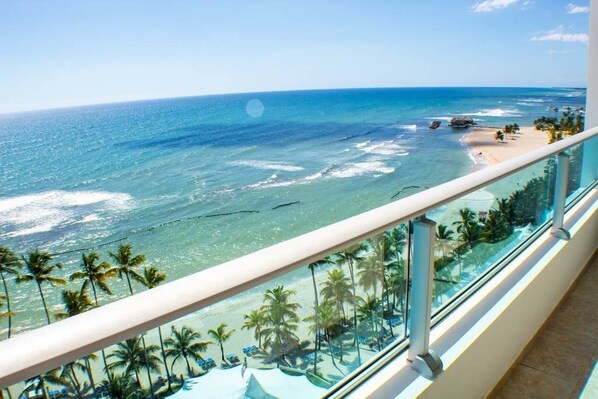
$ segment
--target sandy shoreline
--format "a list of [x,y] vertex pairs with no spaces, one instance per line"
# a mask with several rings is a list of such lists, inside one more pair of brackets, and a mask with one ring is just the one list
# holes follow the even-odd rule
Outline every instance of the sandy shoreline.
[[[531,126],[527,127],[521,127],[520,133],[511,135],[512,137],[505,138],[504,142],[498,142],[494,139],[494,135],[499,128],[482,127],[473,129],[473,131],[464,138],[464,143],[470,147],[472,155],[475,160],[476,164],[481,162],[483,168],[483,163],[493,165],[515,157],[544,146],[548,144],[548,139],[544,133],[536,130]],[[478,169],[481,167],[474,167]]]

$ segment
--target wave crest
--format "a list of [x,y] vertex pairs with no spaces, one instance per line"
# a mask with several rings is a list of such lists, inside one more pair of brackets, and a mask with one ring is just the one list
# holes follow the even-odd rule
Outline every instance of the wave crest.
[[129,210],[132,197],[125,193],[117,193],[101,191],[87,191],[71,192],[59,190],[6,198],[0,200],[0,226],[6,233],[0,235],[0,237],[15,237],[48,232],[59,226],[80,223],[89,223],[102,219],[95,212],[102,211]]
[[291,165],[285,162],[257,161],[259,160],[246,160],[244,161],[237,161],[229,162],[228,165],[233,166],[245,166],[263,170],[274,170],[287,171],[291,172],[300,171],[304,169],[303,167]]

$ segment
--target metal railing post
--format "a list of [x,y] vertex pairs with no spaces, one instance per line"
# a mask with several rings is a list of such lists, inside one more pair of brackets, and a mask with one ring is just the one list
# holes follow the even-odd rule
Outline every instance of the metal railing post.
[[563,226],[564,219],[565,205],[567,194],[567,189],[569,173],[569,164],[570,156],[563,152],[558,154],[557,170],[555,183],[553,219],[551,233],[556,237],[567,240],[570,239],[570,234]]
[[425,377],[431,379],[435,378],[442,370],[442,360],[429,347],[429,341],[431,317],[432,294],[434,267],[435,222],[422,216],[413,223],[414,242],[413,247],[413,259],[410,320],[410,331],[408,357],[411,367]]

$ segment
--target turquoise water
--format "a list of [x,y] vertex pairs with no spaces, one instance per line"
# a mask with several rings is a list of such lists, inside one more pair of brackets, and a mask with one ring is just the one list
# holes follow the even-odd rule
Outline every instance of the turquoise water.
[[[498,126],[513,122],[528,126],[537,116],[550,115],[549,106],[584,106],[585,89],[459,88],[407,88],[258,93],[144,101],[15,114],[0,116],[0,242],[22,253],[37,247],[58,254],[57,260],[65,263],[66,273],[75,268],[82,248],[97,247],[103,255],[125,240],[174,279],[389,202],[392,196],[404,188],[400,198],[468,173],[473,163],[460,140],[465,132],[452,130],[445,125],[453,115],[471,114],[481,125]],[[435,131],[426,128],[432,119],[442,119],[443,125]],[[19,287],[21,297],[26,297],[25,288]],[[49,302],[59,304],[58,294]]]

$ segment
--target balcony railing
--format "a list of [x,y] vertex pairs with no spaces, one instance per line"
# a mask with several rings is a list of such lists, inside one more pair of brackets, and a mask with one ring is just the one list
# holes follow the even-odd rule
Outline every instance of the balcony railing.
[[[555,235],[568,238],[561,221],[566,208],[596,185],[595,165],[582,160],[598,156],[583,144],[598,140],[596,127],[556,143],[367,212],[211,268],[0,342],[0,388],[30,380],[31,386],[60,397],[60,384],[54,384],[52,370],[83,358],[82,371],[67,371],[68,376],[89,379],[89,384],[71,381],[87,394],[98,397],[107,393],[93,380],[105,379],[108,383],[127,367],[122,351],[142,348],[137,367],[130,366],[150,397],[185,381],[177,374],[200,375],[197,380],[188,380],[182,389],[192,390],[206,381],[217,362],[232,373],[238,373],[247,390],[251,385],[250,374],[268,391],[258,371],[250,371],[270,365],[294,375],[303,374],[317,388],[313,395],[333,395],[352,386],[408,346],[411,366],[431,379],[442,370],[442,362],[429,347],[428,340],[433,316],[442,318],[541,232],[551,227]],[[203,341],[221,342],[222,359],[175,357],[177,341],[187,325],[205,326]],[[224,337],[232,330],[246,338],[239,345]],[[102,349],[102,356],[88,357]],[[233,352],[226,356],[224,347]]]

